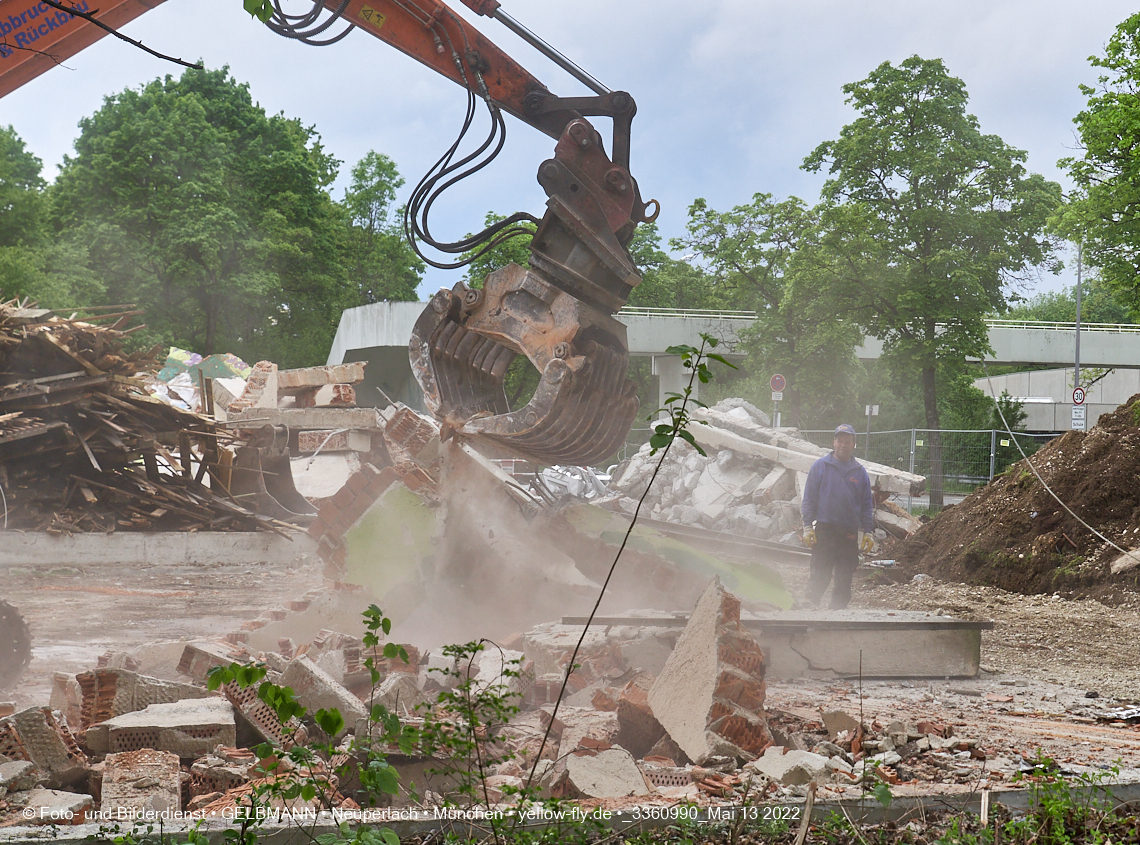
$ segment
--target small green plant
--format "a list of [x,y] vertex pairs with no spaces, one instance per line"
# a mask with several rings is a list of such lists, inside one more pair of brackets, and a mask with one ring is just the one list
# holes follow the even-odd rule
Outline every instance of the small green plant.
[[[291,743],[301,737],[300,725],[305,724],[311,739],[282,750],[267,742],[252,749],[259,762],[250,772],[258,779],[236,814],[238,825],[223,832],[224,840],[235,845],[255,845],[260,827],[282,807],[294,807],[298,801],[327,810],[334,809],[339,798],[336,787],[354,765],[353,757],[334,770],[332,758],[353,750],[364,758],[356,772],[367,802],[372,804],[399,791],[398,775],[381,750],[393,743],[410,751],[416,737],[405,733],[398,718],[373,701],[380,676],[374,658],[381,634],[388,635],[392,622],[373,604],[363,614],[365,625],[363,642],[372,654],[364,661],[372,679],[370,726],[375,726],[364,744],[336,744],[347,727],[343,716],[336,708],[320,709],[311,714],[298,701],[293,690],[267,680],[268,668],[263,664],[233,664],[212,668],[208,674],[208,688],[214,691],[232,683],[242,689],[257,685],[257,697],[271,708]],[[391,829],[341,825],[337,832],[315,837],[321,845],[340,845],[348,843],[399,845],[399,839]],[[388,642],[380,652],[387,658],[409,659],[404,648]]]
[[[647,418],[651,423],[657,414],[668,413],[670,422],[662,422],[654,426],[649,442],[651,448],[650,455],[655,455],[658,450],[667,449],[676,437],[680,437],[691,445],[702,457],[706,454],[689,429],[692,419],[689,404],[705,408],[705,404],[693,397],[693,380],[691,376],[689,383],[681,393],[671,392],[666,394],[664,405]],[[692,374],[704,385],[713,380],[713,374],[705,361],[714,360],[734,369],[738,368],[719,354],[706,352],[706,348],[715,348],[720,342],[709,334],[701,334],[702,341],[700,349],[689,345],[668,346],[667,354],[681,356],[683,367],[692,370]],[[709,423],[700,421],[704,426]]]
[[[515,758],[514,754],[496,741],[500,731],[519,710],[520,694],[511,689],[510,681],[521,676],[518,659],[507,660],[500,650],[501,670],[495,681],[479,680],[473,672],[476,657],[490,646],[499,647],[487,639],[459,645],[444,646],[443,653],[451,662],[448,666],[431,670],[440,674],[444,689],[439,693],[434,707],[421,707],[425,713],[424,723],[419,732],[420,752],[429,756],[438,755],[447,761],[444,767],[430,770],[429,774],[440,775],[455,785],[451,794],[444,796],[447,803],[453,803],[452,795],[458,795],[466,805],[488,806],[494,803],[486,781],[494,767]],[[521,790],[503,787],[503,795],[517,796]]]

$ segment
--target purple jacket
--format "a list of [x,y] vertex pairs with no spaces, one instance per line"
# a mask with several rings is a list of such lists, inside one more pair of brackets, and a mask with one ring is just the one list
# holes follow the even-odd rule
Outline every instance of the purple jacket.
[[853,458],[848,465],[841,464],[832,452],[816,461],[810,469],[802,499],[801,511],[804,525],[809,526],[815,521],[830,524],[853,531],[861,529],[869,533],[874,530],[873,513],[873,494],[868,475],[862,465]]

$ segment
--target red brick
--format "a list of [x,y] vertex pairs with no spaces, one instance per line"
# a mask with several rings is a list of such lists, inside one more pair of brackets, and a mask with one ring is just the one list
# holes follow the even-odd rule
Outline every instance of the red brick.
[[315,539],[319,539],[328,529],[328,524],[318,515],[310,525],[308,529],[309,535]]
[[331,503],[337,507],[343,509],[351,504],[356,497],[356,493],[345,484],[331,499]]
[[352,492],[358,496],[364,491],[371,477],[363,471],[358,471],[349,478],[345,486],[352,490]]

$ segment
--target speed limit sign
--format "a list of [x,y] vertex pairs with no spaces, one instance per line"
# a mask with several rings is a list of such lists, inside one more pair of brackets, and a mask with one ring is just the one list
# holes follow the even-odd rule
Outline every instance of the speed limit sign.
[[1072,401],[1074,405],[1082,405],[1085,401],[1086,396],[1084,388],[1078,386],[1074,388],[1072,395]]

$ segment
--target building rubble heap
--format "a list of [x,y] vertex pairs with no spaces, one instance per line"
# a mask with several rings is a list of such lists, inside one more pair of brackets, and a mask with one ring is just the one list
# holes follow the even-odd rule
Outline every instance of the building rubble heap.
[[[282,638],[275,649],[256,648],[258,626],[248,626],[219,640],[186,643],[176,679],[147,677],[146,666],[109,653],[92,672],[57,677],[58,688],[80,691],[70,716],[33,706],[0,720],[0,827],[29,823],[21,811],[28,806],[69,808],[80,816],[88,809],[183,809],[221,816],[248,802],[248,794],[278,778],[251,749],[265,741],[285,750],[313,735],[312,713],[334,704],[348,717],[332,758],[312,760],[310,775],[327,780],[332,807],[358,808],[354,768],[365,763],[368,749],[383,739],[383,729],[364,715],[377,696],[362,662],[371,657],[380,674],[377,688],[400,689],[407,705],[399,715],[406,724],[417,725],[429,714],[445,721],[457,718],[440,697],[469,675],[479,687],[496,685],[520,711],[480,733],[481,741],[507,759],[487,771],[488,797],[509,804],[511,788],[524,785],[549,725],[550,731],[537,772],[540,794],[554,798],[719,801],[789,799],[814,782],[837,795],[881,782],[922,781],[957,784],[975,778],[988,753],[945,723],[862,723],[845,712],[820,712],[814,720],[765,705],[765,657],[739,621],[739,601],[713,578],[684,627],[599,626],[589,632],[555,719],[552,710],[577,637],[561,635],[566,625],[543,625],[479,653],[465,668],[443,652],[404,645],[410,660],[383,657],[383,646],[368,650],[359,637],[324,629],[304,643]],[[282,727],[253,691],[231,683],[212,693],[205,688],[210,669],[234,662],[264,664],[271,682],[295,687],[309,714]],[[450,799],[448,780],[432,770],[465,764],[393,745],[385,749],[402,777],[396,804]],[[273,614],[283,623],[303,620],[310,599]],[[140,671],[110,668],[125,661]]]
[[[679,440],[674,443],[642,507],[642,516],[679,525],[701,527],[763,540],[791,543],[799,542],[802,525],[800,506],[808,471],[816,460],[830,451],[800,438],[794,429],[772,429],[768,415],[737,397],[694,412],[690,430],[707,455]],[[875,492],[875,521],[878,537],[906,537],[921,525],[890,497],[920,495],[926,487],[924,477],[863,460]],[[614,471],[609,494],[598,503],[631,514],[648,487],[659,458],[647,444]]]

